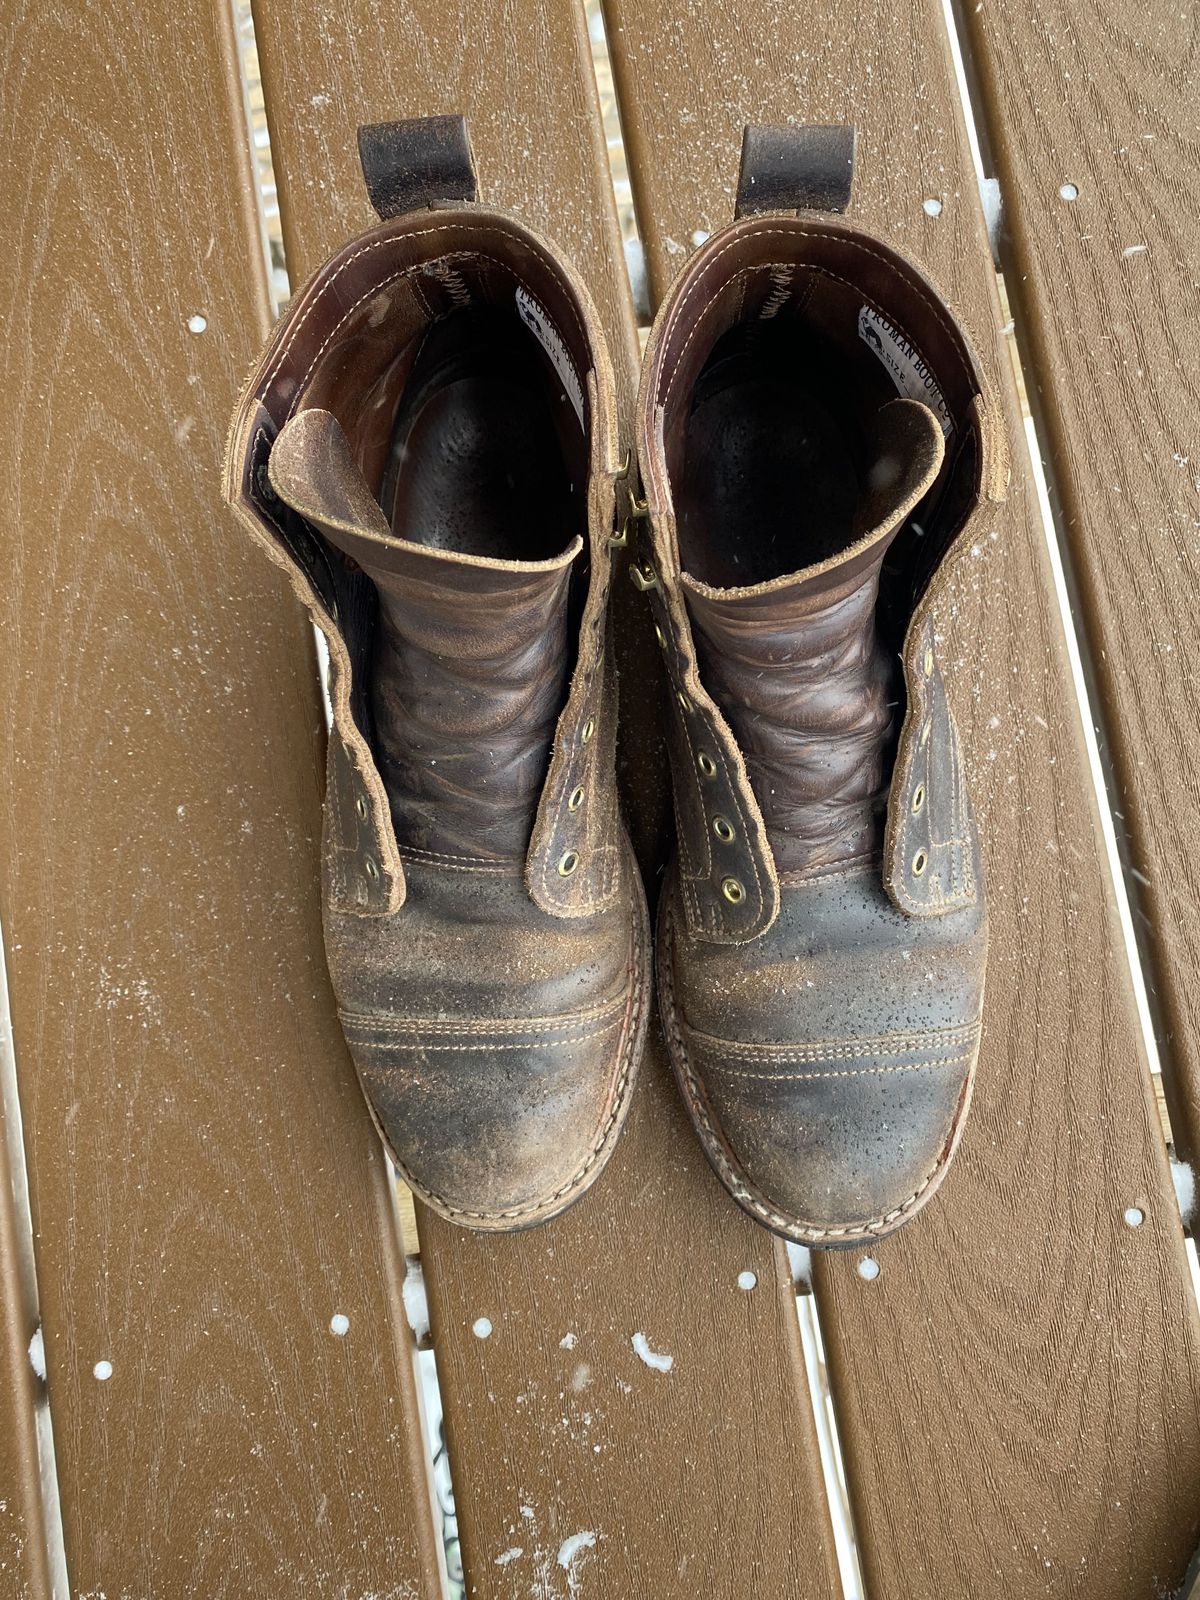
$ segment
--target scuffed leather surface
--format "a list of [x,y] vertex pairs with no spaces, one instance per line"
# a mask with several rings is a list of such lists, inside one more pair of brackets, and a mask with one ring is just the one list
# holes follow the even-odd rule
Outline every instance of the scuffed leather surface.
[[780,916],[768,932],[747,946],[722,945],[691,938],[681,923],[673,885],[666,892],[660,923],[659,978],[672,1051],[710,1160],[744,1207],[769,1227],[809,1244],[847,1242],[888,1231],[918,1208],[949,1155],[977,1051],[987,927],[980,905],[927,922],[904,918],[882,891],[877,859],[782,887]]
[[530,901],[518,867],[480,860],[428,861],[410,853],[406,861],[409,891],[403,915],[385,919],[348,919],[326,909],[326,944],[343,1027],[368,1099],[410,1186],[451,1219],[469,1224],[521,1226],[555,1212],[585,1190],[610,1151],[626,1109],[646,1010],[648,961],[644,915],[630,872],[623,908],[603,919],[550,919]]

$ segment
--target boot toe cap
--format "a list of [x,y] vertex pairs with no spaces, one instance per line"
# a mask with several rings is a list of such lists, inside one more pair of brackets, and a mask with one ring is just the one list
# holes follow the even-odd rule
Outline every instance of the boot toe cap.
[[533,1023],[493,1021],[476,1025],[435,1023],[399,1031],[380,1024],[346,1028],[351,1050],[372,1111],[405,1181],[424,1203],[456,1223],[480,1229],[509,1230],[533,1225],[557,1214],[582,1194],[599,1173],[623,1120],[634,1062],[636,1024],[624,997],[602,1014]]
[[808,1244],[833,1245],[880,1236],[906,1220],[931,1195],[948,1164],[966,1109],[978,1031],[968,1027],[948,1037],[894,1048],[882,1040],[824,1041],[818,1049],[803,1044],[754,1046],[684,1035],[691,1080],[689,1095],[712,1159],[741,1204],[774,1230]]

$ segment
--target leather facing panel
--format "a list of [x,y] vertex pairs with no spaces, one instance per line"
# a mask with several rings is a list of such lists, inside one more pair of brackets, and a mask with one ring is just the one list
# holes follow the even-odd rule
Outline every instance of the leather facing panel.
[[[701,681],[692,627],[678,579],[677,548],[673,514],[650,515],[651,561],[642,563],[644,571],[654,570],[657,580],[648,594],[660,637],[672,699],[668,731],[679,854],[679,885],[686,925],[691,934],[718,943],[740,943],[757,937],[771,927],[779,910],[779,886],[774,858],[741,751],[724,716]],[[721,840],[714,830],[714,820],[724,817],[733,827],[733,839]],[[736,882],[743,898],[731,901],[726,887]]]
[[[618,702],[616,669],[609,639],[609,605],[613,573],[610,535],[615,525],[616,487],[615,387],[607,352],[593,321],[589,320],[595,362],[587,380],[592,426],[590,479],[588,490],[589,540],[589,585],[580,625],[578,650],[567,698],[556,727],[553,748],[527,856],[525,880],[535,905],[555,917],[588,917],[610,905],[620,891],[622,846],[615,767]],[[573,853],[579,865],[569,874],[559,870]],[[582,788],[583,802],[573,811],[569,799]],[[584,301],[588,318],[594,319],[590,301]]]
[[325,545],[275,497],[267,479],[267,463],[277,427],[259,400],[250,391],[239,406],[226,459],[225,496],[254,540],[287,576],[296,595],[326,639],[329,656],[329,693],[334,716],[327,749],[326,837],[335,846],[326,856],[326,892],[338,910],[366,915],[389,915],[405,903],[405,879],[397,848],[387,797],[370,748],[350,708],[353,677],[349,648],[339,622],[337,582]]

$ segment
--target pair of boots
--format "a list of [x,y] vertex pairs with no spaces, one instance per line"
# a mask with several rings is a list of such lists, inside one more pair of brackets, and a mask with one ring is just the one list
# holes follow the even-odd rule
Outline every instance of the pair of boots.
[[828,217],[848,199],[854,138],[848,129],[747,129],[737,221],[695,251],[660,309],[645,355],[635,440],[644,501],[617,446],[611,366],[588,292],[555,250],[512,219],[479,208],[463,121],[446,117],[362,129],[363,172],[383,225],[344,247],[298,293],[251,378],[233,423],[225,492],[257,540],[285,571],[329,643],[331,711],[323,860],[326,947],[342,1023],[373,1116],[405,1180],[426,1205],[470,1228],[513,1230],[553,1217],[585,1192],[609,1158],[629,1105],[653,981],[645,896],[619,812],[614,770],[617,705],[608,611],[615,549],[632,542],[630,576],[648,594],[668,685],[678,850],[659,905],[657,982],[663,1025],[681,1090],[708,1158],[737,1201],[767,1227],[807,1245],[851,1244],[891,1231],[928,1201],[948,1167],[968,1108],[980,1026],[986,931],[978,848],[930,610],[981,506],[1004,495],[1003,445],[976,361],[948,309],[918,272],[881,242]]

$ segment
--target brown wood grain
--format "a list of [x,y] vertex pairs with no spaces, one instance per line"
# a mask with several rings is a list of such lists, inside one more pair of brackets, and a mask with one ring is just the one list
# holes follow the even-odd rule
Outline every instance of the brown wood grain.
[[[206,0],[147,14],[113,0],[50,7],[18,1],[4,9],[0,99],[6,247],[0,259],[4,417],[0,449],[5,518],[0,755],[0,918],[5,929],[58,1469],[72,1594],[151,1600],[189,1596],[385,1595],[397,1600],[436,1595],[436,1560],[385,1172],[337,1030],[322,957],[317,881],[321,729],[310,634],[280,581],[238,533],[220,503],[218,466],[237,387],[266,331],[264,279],[228,4]],[[329,1331],[335,1312],[350,1318],[344,1338]]]
[[[1200,20],[1190,8],[1158,1],[1099,0],[1037,6],[990,0],[984,8],[965,7],[992,155],[1004,198],[1006,273],[1026,353],[1027,377],[1052,456],[1052,478],[1072,552],[1117,775],[1120,810],[1129,832],[1141,931],[1154,962],[1174,1130],[1185,1154],[1200,1156],[1200,868],[1195,843],[1200,821],[1200,781],[1195,756],[1200,730],[1195,608],[1200,571],[1200,331],[1193,309],[1200,266],[1200,118]],[[1066,182],[1079,190],[1073,203],[1059,194]]]
[[[7,1113],[0,1100],[0,1600],[50,1600],[51,1589],[35,1424],[36,1381],[27,1350],[36,1327],[27,1266],[19,1253],[14,1192],[7,1150]],[[7,1022],[4,994],[0,992],[0,1080],[4,1074]],[[0,985],[3,981],[3,964],[0,960]]]
[[[837,1594],[834,1558],[790,1283],[775,1244],[730,1206],[709,1173],[668,1081],[660,1041],[652,1042],[632,1115],[612,1166],[591,1194],[559,1221],[512,1238],[471,1237],[418,1210],[469,1592],[483,1596],[595,1596],[597,1600],[688,1596],[697,1584],[724,1600],[756,1593],[788,1600]],[[482,197],[557,238],[586,276],[609,330],[628,422],[636,346],[585,26],[575,0],[459,0],[378,4],[258,1],[255,16],[290,268],[295,279],[370,218],[353,150],[356,123],[397,115],[466,112],[480,171]],[[650,877],[664,850],[665,767],[646,684],[659,671],[643,608],[621,582],[626,788]],[[674,1362],[665,1374],[644,1364],[630,1343],[635,1332]],[[573,1536],[594,1534],[567,1566]],[[493,1324],[486,1341],[471,1331],[480,1316]],[[755,1289],[738,1289],[739,1272],[755,1273]]]
[[[656,298],[689,249],[693,230],[715,228],[730,217],[742,124],[751,120],[855,121],[861,134],[853,215],[912,254],[934,274],[1004,384],[1018,454],[1009,508],[980,530],[979,547],[940,613],[986,850],[993,942],[977,1104],[955,1170],[931,1209],[875,1252],[882,1271],[872,1283],[858,1276],[859,1253],[826,1254],[817,1265],[817,1289],[871,1600],[924,1600],[928,1595],[1123,1600],[1172,1592],[1200,1530],[1200,1342],[1177,1213],[1142,1056],[1041,530],[1021,465],[1021,442],[978,201],[938,4],[932,0],[862,1],[850,8],[783,0],[705,9],[610,0],[607,7],[633,183]],[[1121,1220],[1130,1204],[1146,1213],[1136,1231]],[[923,200],[941,200],[940,215],[926,215]]]

